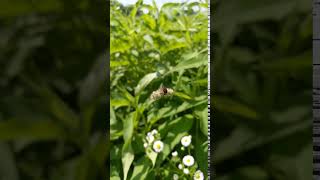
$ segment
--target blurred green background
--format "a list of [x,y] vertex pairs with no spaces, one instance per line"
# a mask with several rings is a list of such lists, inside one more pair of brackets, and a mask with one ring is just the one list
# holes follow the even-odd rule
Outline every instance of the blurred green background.
[[212,125],[213,155],[211,161],[215,169],[216,180],[269,180],[306,180],[312,179],[312,12],[312,2],[301,0],[263,0],[259,1],[251,0],[216,0],[211,4],[212,12],[213,61],[212,90]]
[[2,97],[0,101],[0,179],[13,180],[35,180],[52,179],[67,180],[104,179],[108,176],[107,159],[109,154],[107,142],[109,138],[106,134],[108,121],[107,80],[107,62],[108,34],[107,30],[108,20],[108,5],[106,1],[94,0],[72,0],[64,1],[60,0],[30,1],[15,0],[11,1],[0,1],[0,91]]
[[[108,28],[109,22],[108,1],[89,0],[67,1],[53,0],[39,1],[5,0],[0,2],[0,75],[0,89],[2,97],[0,101],[0,161],[0,176],[4,179],[104,179],[109,176],[109,164],[107,160],[109,153],[106,132],[109,115],[107,72],[108,64],[106,51],[109,47],[109,35]],[[312,113],[311,109],[312,95],[312,42],[312,26],[311,1],[297,0],[223,0],[217,0],[212,3],[212,49],[214,50],[212,62],[212,126],[212,163],[215,169],[214,173],[217,180],[240,179],[284,179],[312,179]]]

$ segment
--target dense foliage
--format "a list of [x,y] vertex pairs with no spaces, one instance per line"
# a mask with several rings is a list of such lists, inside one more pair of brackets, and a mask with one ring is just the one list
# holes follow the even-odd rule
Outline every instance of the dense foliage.
[[[111,163],[111,179],[172,179],[173,172],[178,171],[177,165],[171,166],[171,152],[179,146],[181,137],[188,134],[192,135],[193,146],[191,150],[200,170],[206,174],[207,166],[208,130],[207,105],[208,101],[207,97],[208,59],[207,37],[208,33],[207,2],[183,3],[168,3],[159,8],[155,4],[151,5],[143,4],[142,0],[131,6],[126,7],[113,0],[111,6],[110,28],[111,34],[110,48],[111,102],[110,113]],[[158,130],[164,143],[164,150],[151,162],[153,158],[146,154],[143,145],[143,140],[146,134],[153,129]],[[153,101],[149,98],[152,92],[163,86],[174,89],[174,95]],[[179,179],[183,179],[183,172]],[[183,152],[179,150],[179,155]]]

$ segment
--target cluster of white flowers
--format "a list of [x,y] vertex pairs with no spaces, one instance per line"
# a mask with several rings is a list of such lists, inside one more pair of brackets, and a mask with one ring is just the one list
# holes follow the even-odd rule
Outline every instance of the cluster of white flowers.
[[151,148],[155,151],[154,152],[158,153],[162,152],[164,147],[164,143],[160,140],[160,135],[158,131],[154,129],[150,132],[148,132],[146,136],[144,142],[145,140],[144,144],[144,148],[153,147]]
[[[189,154],[183,156],[182,161],[182,163],[180,159],[180,164],[179,162],[178,167],[184,174],[192,176],[192,172],[193,174],[193,179],[196,180],[204,180],[204,175],[202,171],[200,170],[196,170],[197,167],[195,165],[195,160],[193,156]],[[181,150],[184,151],[186,147],[187,148],[190,147],[192,140],[192,136],[190,135],[188,135],[181,138],[181,143],[182,147]],[[173,158],[179,158],[178,156],[178,152],[176,151],[175,151],[171,153],[171,154]],[[174,174],[173,177],[174,180],[179,178],[177,174]]]

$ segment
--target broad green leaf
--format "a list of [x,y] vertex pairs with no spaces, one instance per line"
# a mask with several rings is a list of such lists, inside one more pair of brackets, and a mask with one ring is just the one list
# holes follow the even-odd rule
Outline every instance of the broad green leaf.
[[146,15],[146,14],[140,17],[144,20],[145,24],[149,26],[149,29],[150,27],[153,31],[156,27],[156,22],[154,18],[153,19],[150,15]]
[[200,129],[203,134],[207,136],[208,136],[208,108],[206,107],[201,111],[196,111],[195,113],[198,115],[199,119]]
[[192,98],[188,95],[184,93],[180,92],[174,92],[174,95],[187,100],[191,100]]
[[157,153],[150,149],[149,148],[146,152],[147,157],[151,160],[152,164],[152,168],[155,164],[157,159],[158,153]]
[[312,65],[312,55],[311,51],[309,51],[294,57],[286,57],[279,59],[271,61],[261,64],[261,68],[264,70],[273,72],[277,72],[286,73],[295,72],[307,69],[308,71],[309,69],[311,73]]
[[193,116],[186,116],[188,115],[181,117],[174,120],[173,120],[167,124],[165,123],[160,126],[159,127],[159,133],[165,138],[162,138],[164,143],[164,147],[163,152],[159,154],[159,161],[156,163],[160,163],[165,160],[165,158],[169,155],[171,151],[173,151],[175,146],[179,143],[181,139],[184,135],[188,134],[188,131],[192,128],[193,122],[194,121],[192,117]]
[[244,104],[241,103],[233,100],[229,98],[221,96],[213,96],[212,99],[217,109],[223,112],[232,113],[246,118],[253,119],[257,119],[258,117],[258,113],[253,109]]
[[118,87],[120,86],[116,87],[122,92],[124,97],[131,103],[131,105],[135,104],[135,99],[128,91],[128,90],[122,87]]
[[131,12],[130,13],[131,18],[134,19],[135,19],[135,17],[140,6],[143,2],[143,0],[138,0],[135,4]]
[[63,127],[58,126],[58,124],[48,120],[38,121],[24,121],[24,122],[20,120],[11,120],[7,121],[4,121],[0,122],[0,139],[3,140],[16,140],[21,139],[21,140],[25,139],[38,140],[53,140],[62,139],[66,138],[66,133]]
[[208,141],[204,142],[206,143],[200,144],[204,141],[202,139],[195,137],[192,138],[192,143],[195,148],[194,151],[195,151],[194,156],[194,157],[199,168],[197,169],[199,169],[204,173],[205,177],[207,176],[208,162]]
[[115,140],[119,138],[123,135],[123,131],[122,133],[123,128],[121,122],[117,120],[114,109],[110,106],[110,140]]
[[128,118],[123,120],[123,129],[124,135],[123,133],[123,138],[125,142],[131,140],[131,139],[133,135],[134,129],[134,123],[135,117],[137,113],[137,111],[133,112],[128,116]]
[[189,60],[184,60],[174,67],[168,72],[165,75],[169,74],[173,72],[179,71],[192,68],[198,68],[198,67],[207,65],[208,63],[207,55],[200,55],[193,58],[187,59]]
[[196,102],[194,104],[191,102],[183,102],[180,106],[176,107],[165,107],[158,110],[160,111],[154,112],[148,115],[148,122],[152,122],[150,123],[153,124],[157,122],[159,120],[163,118],[166,118],[182,112],[197,106],[204,104],[208,102],[208,100],[204,100]]
[[0,12],[0,17],[15,17],[37,12],[40,13],[54,13],[61,12],[63,9],[63,4],[59,1],[54,0],[42,1],[37,1],[37,3],[32,3],[20,0],[15,0],[11,1],[5,0],[0,2],[0,6],[4,9]]
[[126,66],[130,64],[130,62],[125,60],[119,60],[115,61],[117,60],[112,60],[110,63],[110,68],[115,68],[121,66]]
[[135,95],[137,95],[147,86],[155,79],[159,77],[163,72],[164,71],[162,71],[158,72],[150,73],[144,76],[139,82],[135,89]]
[[172,43],[171,43],[166,46],[161,46],[160,49],[161,53],[164,54],[165,54],[171,51],[178,49],[187,47],[187,46],[186,42],[174,42]]
[[121,98],[117,99],[112,98],[110,101],[111,106],[112,106],[116,109],[120,107],[129,106],[130,106],[130,102],[126,99]]
[[139,159],[135,165],[131,179],[132,180],[137,180],[146,179],[146,177],[148,174],[149,170],[152,166],[152,165],[148,159],[144,157],[143,157]]
[[[125,44],[124,42],[119,39],[115,39],[111,38],[110,43],[110,54],[111,54],[119,52],[125,52],[131,48],[130,44],[128,43]],[[118,64],[114,64],[110,63],[113,65],[117,65]]]
[[135,116],[137,112],[134,112],[130,114],[127,119],[123,120],[123,133],[124,145],[122,148],[122,163],[124,180],[128,179],[127,178],[127,175],[135,156],[133,150],[131,143],[134,130],[134,124]]
[[122,154],[121,152],[122,156],[121,157],[123,170],[123,174],[124,180],[128,179],[127,178],[128,172],[130,168],[135,156],[131,146],[131,139],[130,139],[126,141],[125,142],[125,143],[122,149]]

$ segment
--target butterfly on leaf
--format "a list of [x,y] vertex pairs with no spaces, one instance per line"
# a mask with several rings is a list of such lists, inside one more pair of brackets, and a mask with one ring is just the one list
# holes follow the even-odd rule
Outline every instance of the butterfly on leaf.
[[161,87],[157,90],[152,92],[151,96],[149,97],[153,100],[156,100],[161,98],[163,97],[170,96],[174,93],[173,89],[165,87]]

